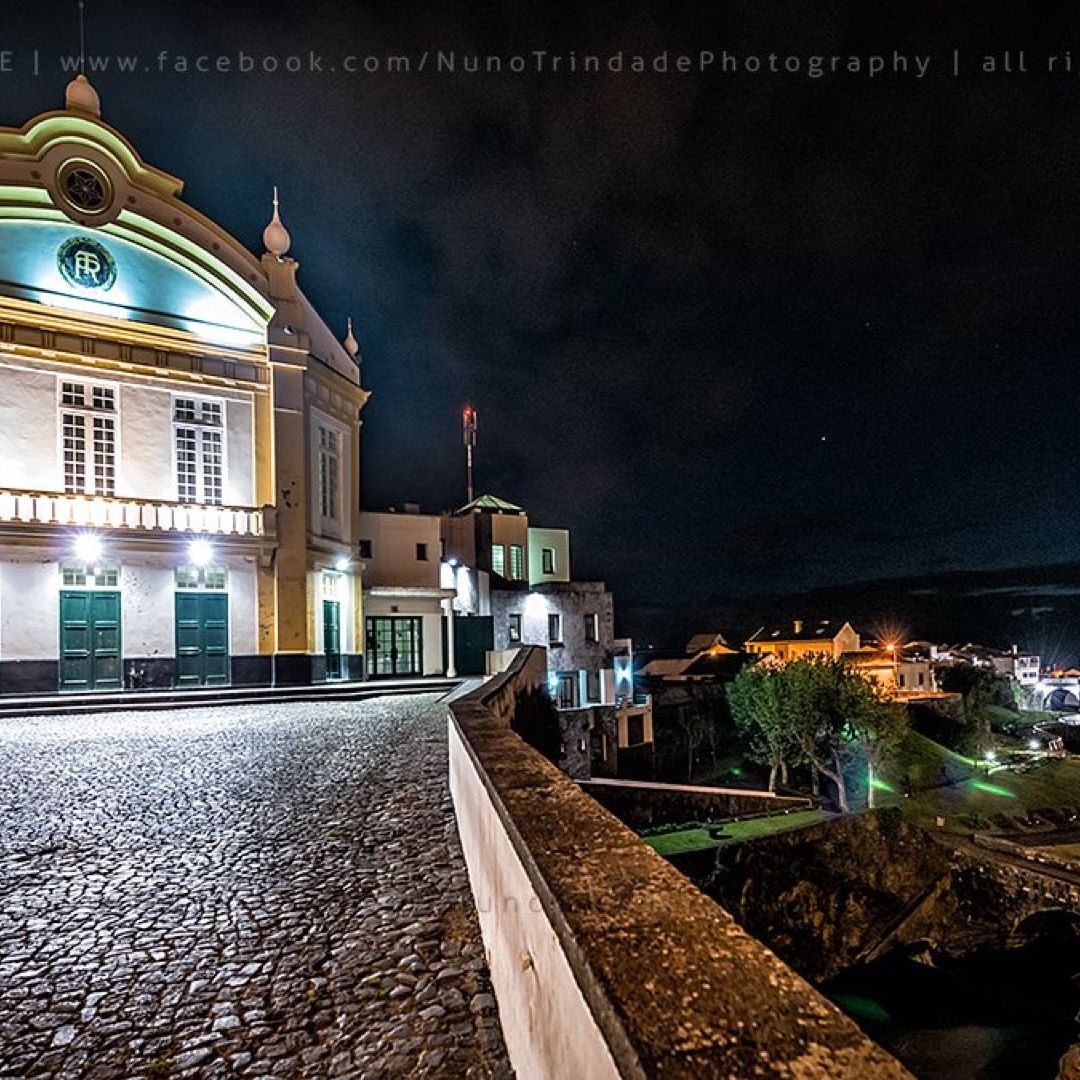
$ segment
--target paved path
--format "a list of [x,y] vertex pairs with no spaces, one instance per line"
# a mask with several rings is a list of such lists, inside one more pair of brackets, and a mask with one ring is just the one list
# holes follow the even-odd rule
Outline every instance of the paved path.
[[303,703],[4,721],[0,726],[0,1076],[99,1077],[484,1077],[509,1075],[446,789],[446,708],[429,696],[356,703]]

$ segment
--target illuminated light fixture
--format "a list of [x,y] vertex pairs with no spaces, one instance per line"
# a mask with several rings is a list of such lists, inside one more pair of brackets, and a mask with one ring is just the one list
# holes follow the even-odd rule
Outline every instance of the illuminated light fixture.
[[525,605],[527,614],[535,616],[541,614],[546,611],[548,606],[545,599],[542,595],[535,593],[529,593],[526,599]]
[[457,559],[453,557],[448,559],[448,563],[450,567],[457,567]]
[[92,564],[100,558],[102,551],[102,543],[100,538],[97,534],[90,532],[83,532],[76,537],[74,545],[76,557],[81,563]]
[[986,762],[992,763],[997,760],[997,756],[996,752],[992,750],[988,750],[985,755]]
[[341,556],[334,562],[334,569],[339,572],[343,572],[348,569],[350,562],[349,558],[346,556]]
[[1029,740],[1028,747],[1032,750],[1036,750],[1040,749],[1041,745],[1038,739],[1033,739]]
[[201,538],[191,541],[188,547],[188,557],[193,565],[199,567],[204,567],[209,563],[213,555],[213,547],[209,541]]

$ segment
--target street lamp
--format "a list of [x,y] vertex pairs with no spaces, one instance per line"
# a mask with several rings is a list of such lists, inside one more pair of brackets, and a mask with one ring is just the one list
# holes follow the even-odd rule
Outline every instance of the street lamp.
[[94,564],[100,558],[102,551],[102,543],[100,537],[92,532],[85,532],[77,535],[74,544],[75,553],[79,562],[88,565]]
[[205,567],[210,561],[213,555],[213,546],[208,540],[201,538],[191,541],[188,547],[188,556],[191,563],[197,567]]

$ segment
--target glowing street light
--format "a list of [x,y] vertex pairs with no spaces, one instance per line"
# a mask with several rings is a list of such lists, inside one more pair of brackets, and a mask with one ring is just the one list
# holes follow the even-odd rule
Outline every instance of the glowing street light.
[[340,556],[335,562],[334,569],[339,572],[343,572],[348,569],[350,562],[349,558],[345,556]]
[[200,538],[192,541],[188,547],[188,556],[190,561],[194,566],[203,567],[208,564],[213,556],[213,546],[208,540]]
[[102,553],[102,543],[100,537],[94,532],[84,532],[76,536],[74,546],[76,557],[79,561],[87,565],[95,563],[100,557]]

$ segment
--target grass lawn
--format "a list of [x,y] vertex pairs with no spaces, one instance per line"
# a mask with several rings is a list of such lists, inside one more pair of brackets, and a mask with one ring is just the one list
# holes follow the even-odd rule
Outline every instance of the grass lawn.
[[818,809],[811,809],[777,816],[749,819],[727,823],[724,827],[724,839],[741,840],[755,838],[809,825],[825,820],[834,816],[831,812]]
[[661,855],[676,854],[719,846],[718,841],[713,840],[704,828],[694,828],[653,836],[644,837],[645,842]]
[[[988,819],[999,813],[1016,816],[1045,807],[1077,806],[1080,802],[1080,759],[1049,759],[1031,771],[1022,774],[1000,769],[988,776],[970,760],[912,731],[905,738],[894,761],[883,771],[883,778],[891,790],[880,788],[876,796],[877,805],[899,804],[913,818],[932,822],[938,815],[946,818],[946,828],[970,832],[972,814]],[[910,777],[913,793],[909,798],[901,798],[904,773]],[[943,767],[953,783],[939,787]]]
[[642,838],[661,855],[681,853],[717,847],[734,840],[742,840],[760,837],[812,824],[834,816],[828,812],[814,809],[786,814],[728,822],[723,825],[723,837],[718,840],[711,838],[705,828],[693,828]]

